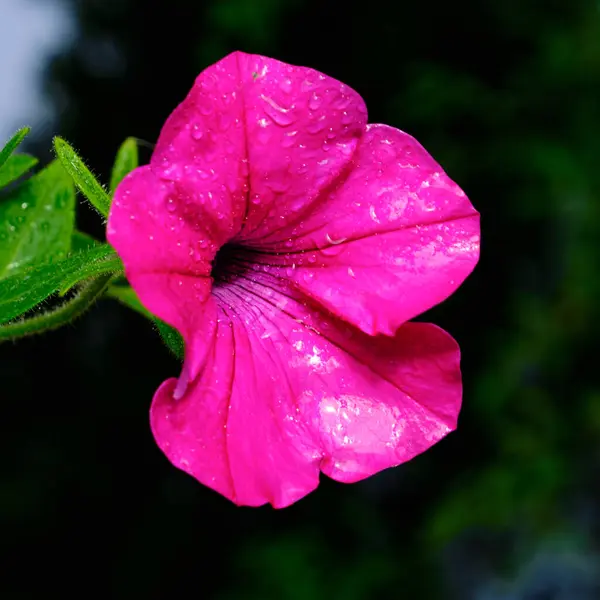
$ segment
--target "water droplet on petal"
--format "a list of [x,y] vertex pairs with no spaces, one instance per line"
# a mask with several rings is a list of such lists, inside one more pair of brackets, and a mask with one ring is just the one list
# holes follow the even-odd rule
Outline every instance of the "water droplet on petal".
[[205,96],[200,96],[196,102],[198,109],[200,113],[206,116],[212,114],[213,110],[213,106],[211,101]]
[[378,223],[380,223],[380,221],[376,213],[375,208],[373,205],[370,205],[369,210],[370,218],[371,216],[372,220]]
[[331,246],[328,246],[321,249],[320,250],[321,254],[325,256],[335,256],[341,253],[343,247],[339,245],[335,245]]
[[198,124],[194,124],[192,127],[191,134],[192,138],[196,140],[200,140],[203,137],[204,133],[201,128]]
[[219,114],[218,119],[218,123],[219,129],[223,132],[228,130],[231,126],[233,122],[233,117],[230,111],[225,111],[220,113]]
[[353,121],[353,117],[346,111],[343,111],[341,118],[341,122],[344,126],[349,124]]
[[281,193],[287,191],[290,186],[290,181],[283,176],[279,176],[275,177],[272,177],[266,180],[265,181],[265,185],[273,191],[277,193]]
[[343,93],[341,93],[331,102],[331,106],[336,109],[340,110],[344,110],[349,106],[351,101],[349,96]]
[[312,120],[308,123],[306,128],[309,133],[314,134],[318,133],[324,130],[326,126],[325,120],[327,116],[321,115],[318,119]]
[[288,78],[283,78],[280,82],[279,86],[281,90],[287,93],[291,92],[293,88],[292,84],[292,80]]
[[326,239],[328,243],[332,245],[336,245],[341,244],[347,240],[347,239],[348,238],[344,237],[337,239],[332,238],[329,234],[330,233],[326,233]]
[[282,141],[282,147],[287,148],[291,147],[292,146],[296,143],[298,131],[296,130],[287,132],[286,133]]
[[272,99],[261,94],[261,97],[266,103],[264,107],[265,113],[277,124],[281,126],[287,126],[291,124],[295,121],[295,117],[292,112],[292,108],[287,109],[279,105]]
[[308,106],[310,110],[315,110],[319,108],[321,106],[322,102],[322,98],[317,92],[313,92],[311,95],[310,100],[309,98]]

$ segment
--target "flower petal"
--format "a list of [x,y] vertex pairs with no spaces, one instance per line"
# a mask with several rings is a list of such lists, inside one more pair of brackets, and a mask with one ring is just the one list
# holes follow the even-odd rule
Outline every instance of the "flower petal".
[[178,182],[181,188],[185,190],[187,201],[198,206],[210,217],[217,220],[227,239],[238,232],[247,209],[247,174],[246,139],[243,96],[240,81],[237,56],[233,53],[204,70],[197,78],[189,94],[168,118],[161,132],[151,160],[152,170],[163,180]]
[[211,347],[198,378],[174,396],[176,380],[167,381],[156,394],[151,411],[152,428],[157,442],[172,463],[239,504],[257,506],[268,502],[279,508],[295,502],[317,486],[319,469],[340,482],[354,482],[401,463],[424,451],[455,427],[461,400],[461,389],[458,346],[450,336],[431,324],[409,323],[400,328],[395,337],[371,337],[311,307],[289,288],[284,295],[268,275],[238,279],[237,283],[215,291],[218,319]]
[[353,158],[353,167],[325,198],[291,228],[280,230],[263,238],[256,260],[286,268],[287,275],[305,293],[338,315],[371,334],[383,333],[391,336],[398,326],[448,297],[474,268],[479,256],[479,216],[464,194],[414,138],[396,129],[382,125],[370,125]]
[[[356,92],[339,81],[308,68],[294,66],[263,56],[234,52],[201,73],[187,97],[169,118],[164,127],[152,159],[153,169],[163,178],[185,182],[192,190],[199,179],[214,178],[227,186],[234,196],[236,217],[244,213],[243,231],[235,241],[251,245],[269,232],[296,221],[306,209],[319,200],[320,193],[335,181],[348,164],[366,125],[367,112],[363,101]],[[238,172],[240,165],[247,180],[241,182]]]
[[116,190],[108,221],[107,234],[108,241],[114,246],[124,263],[127,276],[145,306],[152,312],[183,331],[187,330],[189,317],[196,312],[196,307],[188,304],[190,298],[205,300],[210,290],[211,261],[215,252],[213,246],[202,241],[215,234],[205,218],[202,229],[193,224],[194,216],[184,217],[189,211],[186,207],[177,214],[174,209],[184,203],[176,182],[160,181],[147,165],[135,170],[126,177]]
[[367,110],[361,97],[345,84],[309,68],[294,66],[266,57],[237,53],[243,96],[249,167],[250,204],[239,242],[249,246],[259,243],[265,235],[295,222],[314,204],[320,202],[324,192],[340,175],[348,165],[366,126]]
[[291,66],[269,58],[236,52],[209,67],[199,75],[188,95],[169,117],[162,130],[149,167],[142,167],[128,176],[117,189],[108,224],[108,238],[124,261],[127,277],[148,309],[182,331],[190,327],[187,305],[181,303],[178,286],[201,286],[201,302],[205,299],[207,285],[193,282],[187,275],[206,277],[218,248],[230,240],[251,245],[269,230],[287,225],[298,218],[302,211],[319,200],[319,191],[336,180],[349,161],[366,124],[366,110],[361,98],[347,86],[312,69]]

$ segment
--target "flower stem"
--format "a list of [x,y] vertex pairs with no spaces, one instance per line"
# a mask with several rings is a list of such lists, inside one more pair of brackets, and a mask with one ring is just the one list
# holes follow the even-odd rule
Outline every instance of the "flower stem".
[[0,326],[0,342],[17,339],[46,332],[60,327],[67,324],[80,316],[103,294],[113,275],[112,273],[100,276],[81,285],[76,295],[55,309],[34,317],[26,318]]
[[132,288],[128,286],[122,286],[110,285],[106,292],[107,296],[115,299],[144,316],[152,321],[164,342],[177,359],[184,360],[184,343],[179,332],[156,317],[151,314],[140,302]]

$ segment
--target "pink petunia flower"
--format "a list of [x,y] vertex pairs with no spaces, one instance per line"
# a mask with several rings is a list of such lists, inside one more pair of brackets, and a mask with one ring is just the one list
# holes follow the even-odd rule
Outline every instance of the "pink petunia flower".
[[136,169],[118,186],[109,218],[108,238],[123,260],[128,280],[150,311],[180,331],[186,343],[185,361],[179,379],[169,379],[156,391],[151,410],[151,426],[158,445],[173,464],[240,505],[286,507],[317,487],[320,470],[339,482],[354,482],[415,457],[455,428],[462,396],[458,344],[446,333],[432,324],[406,322],[448,297],[475,267],[479,252],[479,217],[465,195],[415,139],[393,127],[367,124],[367,110],[360,96],[347,86],[312,69],[291,66],[269,58],[235,52],[201,73],[188,96],[167,120],[149,165]]

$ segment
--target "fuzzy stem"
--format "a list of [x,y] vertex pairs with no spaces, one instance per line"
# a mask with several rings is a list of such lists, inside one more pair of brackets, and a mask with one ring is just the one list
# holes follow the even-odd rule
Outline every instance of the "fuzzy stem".
[[67,324],[82,315],[101,295],[105,290],[113,275],[112,273],[103,275],[81,285],[75,296],[58,307],[35,317],[27,318],[5,324],[0,326],[0,342],[17,339],[46,332],[60,327]]

